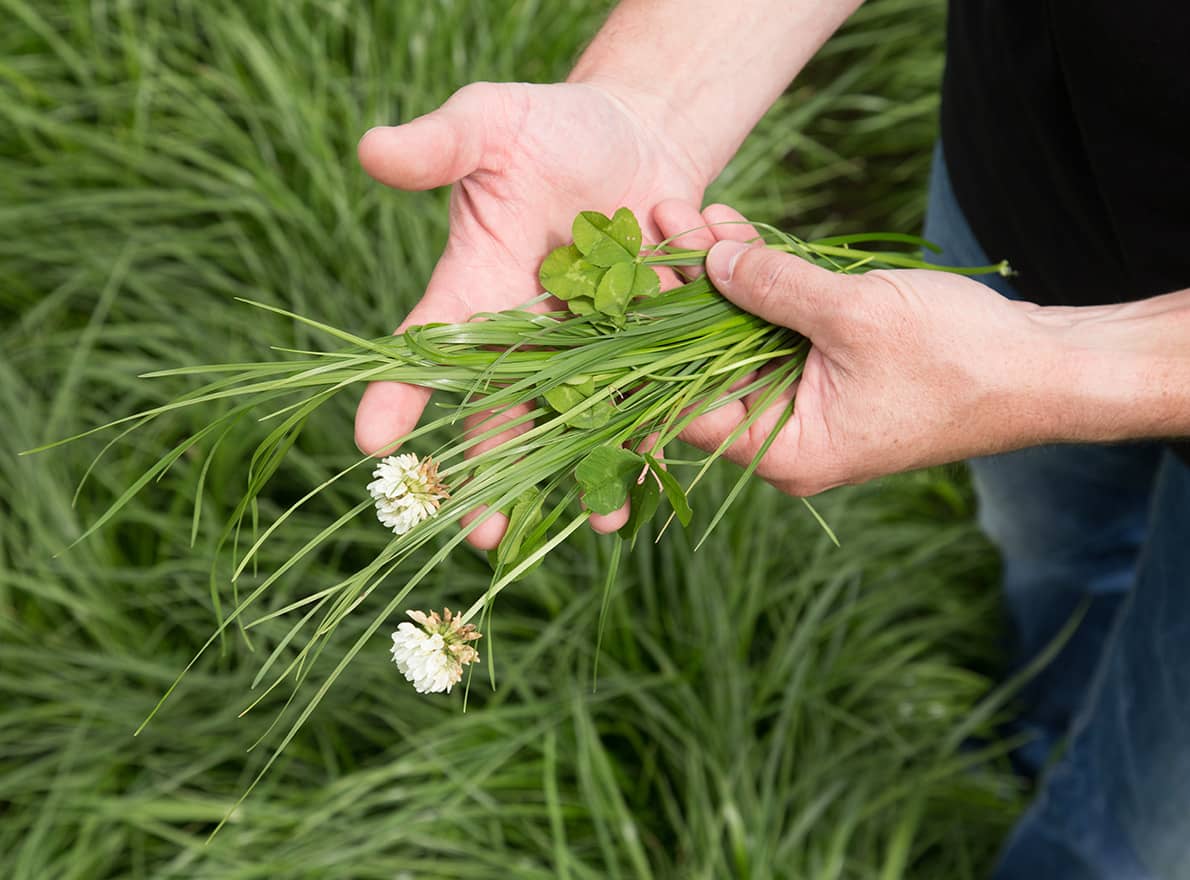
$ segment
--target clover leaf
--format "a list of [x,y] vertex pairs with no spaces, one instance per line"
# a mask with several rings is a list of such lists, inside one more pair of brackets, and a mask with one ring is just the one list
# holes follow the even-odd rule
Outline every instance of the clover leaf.
[[598,311],[591,297],[581,296],[570,299],[567,303],[567,306],[572,313],[579,316],[594,314]]
[[646,298],[656,296],[660,291],[660,279],[657,273],[652,267],[636,263],[630,298]]
[[574,245],[559,247],[551,252],[543,262],[539,274],[539,279],[546,290],[566,302],[581,297],[593,298],[604,270],[588,262]]
[[629,490],[635,483],[645,461],[639,454],[617,446],[604,446],[596,449],[586,456],[577,466],[575,474],[583,493],[584,504],[592,511],[599,514],[609,514],[620,508],[628,498]]
[[594,384],[592,380],[589,391],[585,388],[566,384],[554,387],[544,392],[543,396],[551,408],[563,415],[563,422],[574,427],[591,429],[601,427],[609,421],[615,413],[614,405],[605,399],[579,412],[571,413],[574,408],[585,401],[594,391]]
[[661,490],[658,481],[646,473],[644,481],[639,479],[630,489],[629,496],[631,507],[629,519],[619,531],[619,536],[633,544],[640,530],[654,515],[659,505]]
[[543,262],[539,274],[544,289],[566,302],[570,311],[577,315],[600,314],[622,328],[632,300],[656,295],[660,288],[659,275],[640,261],[642,234],[639,224],[629,208],[619,208],[611,218],[595,211],[581,211],[572,224],[573,244],[557,248]]
[[594,304],[597,310],[606,315],[620,317],[624,316],[631,298],[635,275],[635,263],[623,262],[614,265],[607,269],[597,287],[594,299]]
[[[533,555],[545,544],[547,537],[545,530],[540,527],[543,519],[542,510],[545,500],[544,493],[533,487],[519,497],[508,512],[509,523],[504,537],[497,548],[488,552],[488,559],[493,569],[505,570],[514,568]],[[521,578],[539,566],[543,560],[544,555],[522,573]]]
[[582,211],[575,219],[572,225],[572,233],[575,246],[590,263],[606,268],[622,263],[635,261],[639,255],[642,239],[640,226],[631,211],[626,208],[619,208],[611,219],[596,211]]

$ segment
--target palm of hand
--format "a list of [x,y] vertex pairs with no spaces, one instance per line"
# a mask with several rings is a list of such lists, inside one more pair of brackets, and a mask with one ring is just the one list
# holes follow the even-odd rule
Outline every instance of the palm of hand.
[[[625,104],[596,87],[582,84],[533,85],[480,83],[462,89],[438,111],[399,128],[371,131],[361,143],[360,154],[365,170],[381,181],[400,188],[420,189],[452,182],[449,241],[422,299],[405,323],[465,320],[477,312],[512,307],[538,295],[537,267],[549,250],[569,240],[571,222],[580,209],[611,211],[623,204],[645,218],[660,200],[671,197],[698,202],[705,183],[693,159],[650,129],[646,121]],[[646,225],[646,240],[657,232]]]
[[[692,157],[654,132],[644,117],[600,88],[583,84],[532,85],[480,83],[463,88],[439,110],[404,126],[371,130],[360,142],[360,159],[366,171],[381,182],[403,189],[424,189],[452,183],[449,240],[423,296],[401,327],[435,321],[461,322],[480,312],[516,307],[539,295],[538,267],[551,249],[569,240],[572,220],[580,210],[611,211],[623,205],[647,219],[658,202],[668,197],[698,203],[707,180]],[[423,389],[381,381],[368,386],[356,415],[356,444],[368,455],[391,450],[393,441],[414,428],[429,397]],[[503,518],[496,517],[469,538],[480,547],[494,546],[503,531]],[[645,240],[659,240],[656,226],[645,223]],[[497,436],[475,448],[473,454],[504,439]]]

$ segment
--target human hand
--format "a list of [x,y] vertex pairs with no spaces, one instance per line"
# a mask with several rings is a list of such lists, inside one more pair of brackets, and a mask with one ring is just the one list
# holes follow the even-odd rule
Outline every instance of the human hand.
[[[569,240],[572,218],[581,210],[611,211],[623,205],[646,218],[657,203],[669,197],[698,204],[711,170],[707,160],[695,156],[660,134],[643,95],[617,95],[599,86],[578,83],[546,85],[476,83],[461,89],[439,109],[404,125],[372,129],[360,140],[359,157],[364,169],[377,180],[398,189],[423,190],[452,183],[449,240],[422,298],[398,329],[430,322],[463,322],[477,313],[515,307],[539,295],[538,268],[549,251]],[[355,442],[367,455],[390,451],[394,440],[415,426],[428,399],[428,391],[404,384],[377,382],[366,389],[356,415]],[[495,547],[507,526],[504,516],[494,515],[472,530],[467,540],[483,550]],[[470,450],[474,455],[509,438],[501,434]],[[615,527],[620,519],[591,518],[593,526],[607,530]],[[645,238],[657,240],[657,228],[645,224]]]
[[[1058,338],[1062,322],[1035,305],[1007,300],[987,287],[962,276],[927,270],[874,271],[855,275],[838,275],[795,257],[746,242],[757,236],[736,211],[714,205],[701,214],[690,204],[666,202],[654,214],[662,233],[670,235],[705,224],[717,224],[680,238],[680,246],[711,250],[707,260],[708,277],[724,295],[749,312],[802,333],[814,343],[797,386],[795,410],[758,466],[757,473],[786,493],[802,496],[891,473],[1062,438],[1064,412],[1072,403],[1063,396],[1065,367]],[[681,436],[703,450],[714,450],[746,416],[754,400],[746,399],[710,412],[693,423]],[[792,398],[773,404],[724,454],[742,465],[750,462]]]

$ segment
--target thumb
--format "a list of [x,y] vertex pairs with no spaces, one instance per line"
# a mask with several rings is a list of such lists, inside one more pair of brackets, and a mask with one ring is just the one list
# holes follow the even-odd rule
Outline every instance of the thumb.
[[359,160],[367,173],[381,183],[401,190],[425,190],[453,183],[479,169],[489,149],[493,128],[499,121],[492,118],[491,111],[504,105],[492,92],[501,87],[488,83],[477,83],[462,88],[437,110],[401,125],[374,127],[363,135],[357,149]]
[[841,306],[847,294],[841,277],[806,261],[761,245],[723,239],[711,248],[706,259],[707,275],[717,289],[739,307],[772,323],[791,328],[818,342],[828,342],[838,324]]

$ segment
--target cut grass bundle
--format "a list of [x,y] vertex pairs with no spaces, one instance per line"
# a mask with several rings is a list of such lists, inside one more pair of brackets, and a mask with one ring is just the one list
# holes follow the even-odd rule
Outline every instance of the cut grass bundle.
[[[349,344],[334,352],[295,352],[297,360],[167,370],[150,376],[203,373],[226,375],[173,402],[113,421],[107,427],[128,425],[116,440],[174,410],[225,401],[235,404],[177,444],[134,482],[80,539],[89,536],[183,456],[200,449],[211,456],[247,415],[275,424],[248,461],[246,489],[220,539],[238,548],[246,522],[252,544],[237,558],[232,583],[257,559],[258,552],[300,507],[371,459],[364,458],[316,485],[258,534],[255,502],[314,412],[341,390],[371,381],[397,381],[462,396],[450,412],[392,441],[392,448],[453,425],[478,420],[477,432],[465,440],[452,440],[421,461],[408,454],[382,462],[371,487],[381,518],[397,535],[378,555],[355,573],[246,621],[249,611],[286,573],[372,505],[363,500],[329,523],[242,599],[238,595],[208,646],[233,622],[249,640],[251,628],[284,615],[298,618],[264,662],[254,684],[272,677],[255,704],[291,678],[295,696],[328,637],[396,572],[437,541],[428,558],[390,596],[285,732],[262,775],[294,736],[353,657],[463,539],[498,510],[509,514],[508,535],[491,557],[495,572],[487,590],[458,619],[416,616],[426,633],[394,634],[394,658],[419,689],[449,690],[476,651],[457,636],[478,637],[468,622],[583,524],[593,512],[609,514],[631,500],[632,512],[606,568],[604,613],[625,542],[631,543],[665,498],[684,526],[692,516],[687,494],[710,467],[768,408],[787,398],[801,373],[810,342],[795,332],[748,314],[717,294],[703,276],[661,294],[653,266],[688,265],[707,254],[659,245],[642,254],[640,226],[625,208],[610,217],[586,211],[574,219],[575,244],[558,249],[542,264],[542,283],[571,307],[563,311],[512,310],[477,316],[471,323],[416,326],[396,336],[371,341],[299,316],[290,316]],[[837,272],[927,265],[912,255],[858,250],[853,244],[906,236],[868,234],[805,243],[773,229],[774,246]],[[661,450],[702,414],[752,395],[748,414],[713,452],[696,462],[665,461]],[[786,404],[772,431],[708,525],[702,540],[716,527],[793,409]],[[514,428],[523,428],[511,439],[469,457],[465,452]],[[684,488],[666,465],[696,465],[697,469]],[[987,266],[952,270],[975,275],[1007,268]],[[199,475],[195,498],[201,498],[209,457]],[[300,647],[287,663],[281,658],[288,646]],[[447,528],[472,519],[443,541]],[[491,648],[487,653],[493,686],[495,672]],[[585,506],[570,510],[581,492]]]

